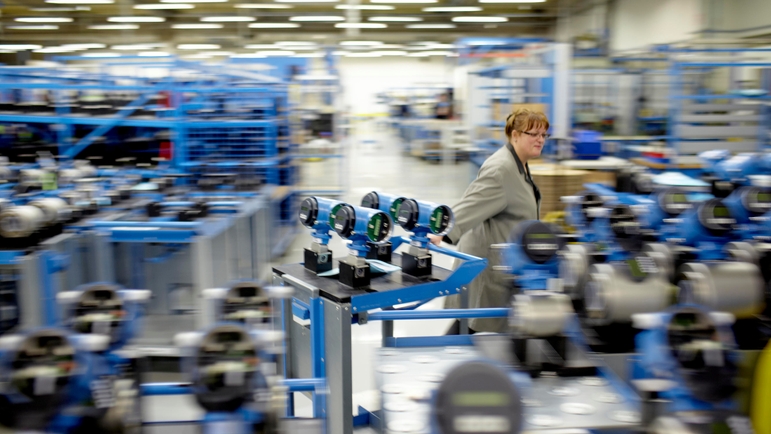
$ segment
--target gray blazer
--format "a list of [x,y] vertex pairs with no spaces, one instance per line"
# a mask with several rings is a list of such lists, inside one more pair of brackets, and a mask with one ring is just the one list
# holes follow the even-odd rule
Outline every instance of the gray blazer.
[[[490,244],[508,242],[518,222],[539,219],[540,193],[528,174],[529,170],[516,155],[511,145],[507,144],[492,155],[483,163],[476,178],[468,187],[461,200],[453,209],[455,216],[455,225],[444,241],[458,245],[459,251],[479,257],[488,259],[488,266],[469,286],[469,308],[500,307],[508,307],[511,295],[510,287],[499,273],[492,270],[495,260],[490,257]],[[476,331],[500,332],[506,329],[506,320],[501,318],[490,319],[470,319],[469,327]],[[460,295],[455,295],[447,298],[446,308],[460,308]]]

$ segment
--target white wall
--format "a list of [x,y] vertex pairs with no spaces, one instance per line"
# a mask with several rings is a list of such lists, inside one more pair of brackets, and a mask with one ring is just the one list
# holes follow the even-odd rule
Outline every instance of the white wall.
[[617,0],[612,13],[610,28],[611,51],[621,51],[642,48],[654,44],[672,43],[689,39],[694,37],[696,32],[704,27],[706,17],[702,5],[702,0]]
[[349,113],[354,115],[361,114],[388,113],[388,108],[384,105],[377,103],[376,95],[381,92],[398,87],[406,87],[425,84],[445,84],[451,87],[455,80],[454,72],[456,59],[441,57],[420,58],[398,57],[389,56],[380,58],[341,58],[338,64],[338,68],[343,88],[345,105]]
[[[757,27],[771,26],[771,1],[767,0],[707,0],[708,4],[709,10],[713,17],[714,26],[721,30],[740,30],[749,29]],[[749,36],[756,32],[749,32],[746,34],[718,34],[722,36]],[[767,29],[757,32],[761,34],[766,34],[770,31]]]

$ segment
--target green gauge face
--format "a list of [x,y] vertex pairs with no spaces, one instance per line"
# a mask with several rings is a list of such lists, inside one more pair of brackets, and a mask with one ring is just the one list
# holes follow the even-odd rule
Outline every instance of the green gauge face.
[[711,199],[701,205],[699,212],[699,219],[701,224],[711,232],[715,234],[722,234],[728,232],[736,224],[736,220],[732,215],[727,206],[719,199]]
[[335,228],[335,220],[337,216],[337,213],[343,205],[342,203],[335,205],[330,212],[329,217],[329,224],[331,228]]
[[379,242],[387,239],[391,229],[391,222],[387,215],[383,213],[376,213],[371,217],[367,227],[367,233],[368,239],[374,242]]
[[395,221],[397,221],[399,214],[400,209],[402,204],[404,200],[404,198],[399,198],[395,200],[394,201],[389,208],[389,212],[391,216],[391,218]]
[[432,233],[437,234],[442,234],[446,232],[450,224],[451,217],[452,215],[450,209],[446,206],[442,205],[434,209],[430,217],[429,225]]
[[771,210],[771,191],[765,188],[755,187],[750,187],[743,201],[746,209],[755,216],[764,214],[770,210]]
[[496,391],[465,391],[456,393],[452,397],[452,401],[453,405],[461,407],[502,407],[510,405],[510,395]]
[[729,217],[730,213],[727,207],[723,205],[719,205],[721,206],[715,206],[713,209],[713,214],[715,218],[720,218]]

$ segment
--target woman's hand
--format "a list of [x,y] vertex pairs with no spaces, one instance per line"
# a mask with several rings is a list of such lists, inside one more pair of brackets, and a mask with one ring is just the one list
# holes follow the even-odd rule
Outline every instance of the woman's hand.
[[443,237],[441,236],[436,235],[432,234],[428,234],[428,237],[431,243],[437,246],[440,246],[443,239]]

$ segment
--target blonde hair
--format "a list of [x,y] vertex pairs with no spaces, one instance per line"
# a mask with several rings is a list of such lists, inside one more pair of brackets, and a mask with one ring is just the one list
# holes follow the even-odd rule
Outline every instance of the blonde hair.
[[533,128],[543,128],[548,131],[550,125],[548,119],[545,114],[528,109],[520,108],[508,115],[506,122],[505,131],[507,139],[509,139],[513,131],[527,131]]

